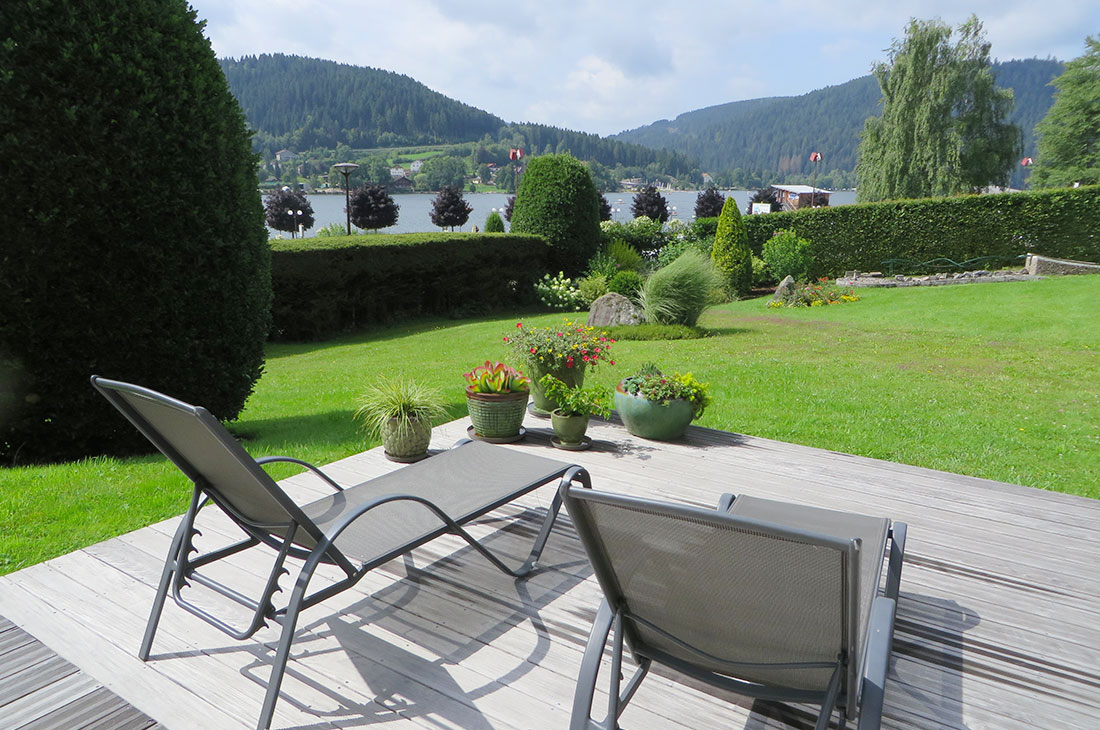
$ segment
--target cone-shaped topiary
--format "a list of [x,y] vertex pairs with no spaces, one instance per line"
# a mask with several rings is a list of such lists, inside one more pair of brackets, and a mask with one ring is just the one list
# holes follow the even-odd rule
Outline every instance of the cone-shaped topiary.
[[145,440],[90,387],[90,374],[136,382],[204,406],[222,419],[236,418],[261,373],[271,300],[270,257],[249,131],[194,12],[184,0],[102,0],[92,3],[43,0],[0,4],[0,153],[8,185],[0,258],[0,442],[0,462],[44,461],[131,448]]
[[511,232],[535,234],[543,237],[550,245],[551,271],[562,271],[571,276],[583,272],[588,260],[600,249],[601,241],[598,195],[587,168],[570,154],[540,156],[531,160],[522,176],[511,219]]
[[505,233],[505,224],[499,213],[494,210],[488,215],[485,223],[484,230],[487,233]]
[[751,252],[747,244],[747,237],[742,218],[735,200],[730,195],[723,205],[712,251],[712,258],[723,279],[723,284],[729,297],[740,297],[752,289],[752,275]]

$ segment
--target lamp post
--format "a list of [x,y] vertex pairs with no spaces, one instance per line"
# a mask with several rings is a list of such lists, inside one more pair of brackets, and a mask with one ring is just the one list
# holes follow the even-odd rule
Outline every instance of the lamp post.
[[815,164],[812,189],[811,194],[811,209],[814,207],[816,190],[816,179],[818,166],[822,158],[821,152],[812,152],[809,159]]
[[350,201],[349,178],[350,174],[360,166],[355,163],[349,163],[345,162],[334,165],[343,175],[345,179],[345,192],[347,220],[347,235],[351,236],[350,225]]

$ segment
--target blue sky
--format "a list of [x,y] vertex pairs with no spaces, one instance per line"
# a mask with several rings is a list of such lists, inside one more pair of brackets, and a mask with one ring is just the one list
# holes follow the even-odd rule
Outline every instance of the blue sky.
[[191,0],[218,56],[289,53],[384,69],[410,76],[437,91],[512,121],[536,122],[606,135],[716,104],[759,97],[797,95],[865,75],[903,32],[910,17],[937,18],[956,26],[973,12],[983,22],[993,57],[1002,60],[1036,57],[1067,60],[1083,53],[1086,34],[1100,35],[1100,0],[987,0],[965,3],[935,0],[870,3],[864,0],[742,2],[710,0],[629,0],[613,3],[596,0],[462,0],[313,0]]

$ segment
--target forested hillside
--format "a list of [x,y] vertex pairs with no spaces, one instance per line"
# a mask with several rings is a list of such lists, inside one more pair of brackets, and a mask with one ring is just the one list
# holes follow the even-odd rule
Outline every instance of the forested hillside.
[[[729,185],[743,185],[773,177],[791,181],[793,176],[809,176],[813,172],[808,153],[818,150],[824,156],[819,172],[829,174],[829,183],[839,186],[845,182],[854,182],[854,176],[833,173],[854,171],[861,130],[867,117],[879,114],[880,89],[876,80],[871,75],[796,97],[781,97],[734,102],[682,114],[672,121],[665,120],[618,134],[615,138],[651,147],[676,150],[698,160],[703,170],[714,172]],[[998,85],[1015,90],[1016,104],[1012,119],[1023,131],[1025,152],[1034,153],[1034,127],[1052,103],[1053,88],[1048,83],[1062,71],[1062,64],[1056,60],[1027,59],[993,64]],[[1026,170],[1016,170],[1012,184],[1021,185]]]
[[525,149],[530,154],[569,151],[580,159],[623,170],[624,175],[643,174],[653,178],[661,176],[681,178],[699,177],[698,165],[679,152],[653,149],[619,140],[537,124],[509,124],[495,116],[432,91],[416,80],[392,72],[316,59],[278,54],[219,60],[231,88],[255,132],[254,148],[267,158],[283,147],[299,153],[319,149],[335,150],[342,147],[361,150],[416,145],[429,145],[497,141]]

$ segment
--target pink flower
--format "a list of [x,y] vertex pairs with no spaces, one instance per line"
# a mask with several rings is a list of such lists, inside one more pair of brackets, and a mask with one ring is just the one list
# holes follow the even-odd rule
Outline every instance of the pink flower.
[[611,365],[615,365],[615,361],[613,360],[612,360],[608,363]]

